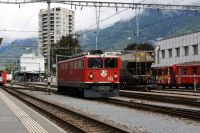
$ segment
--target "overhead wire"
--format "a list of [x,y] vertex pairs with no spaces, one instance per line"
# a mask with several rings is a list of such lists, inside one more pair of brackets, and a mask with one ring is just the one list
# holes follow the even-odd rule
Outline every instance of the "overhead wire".
[[[149,24],[146,25],[141,27],[140,29],[145,29],[149,27],[153,26],[160,23],[165,23],[173,19],[176,19],[177,17],[181,17],[187,14],[180,14],[182,15],[177,15],[172,17],[166,18],[165,18],[162,20],[158,21],[160,22],[157,22]],[[103,20],[104,21],[105,21],[111,18],[116,15],[120,14],[121,13],[118,13],[114,14],[110,16]],[[172,3],[169,4],[175,4],[186,0],[178,0],[180,1],[176,1]],[[154,16],[158,14],[155,14],[155,11],[152,15]],[[129,9],[124,9],[126,10],[122,10],[121,12],[128,10]],[[143,22],[147,22],[142,20],[141,20]],[[96,25],[94,24],[90,26]],[[90,31],[86,32],[86,35],[88,32]],[[146,0],[141,1],[143,2]]]
[[[109,16],[105,18],[100,20],[100,24],[101,23],[110,19],[114,17],[115,16],[116,16],[128,10],[129,10],[129,8],[125,8],[127,9],[124,9],[120,11],[118,11],[110,16]],[[85,28],[86,29],[88,29],[94,26],[96,26],[96,22],[95,24],[90,25]],[[147,0],[143,0],[138,3],[140,3],[145,1]],[[88,33],[89,31],[88,32],[84,32],[84,33]]]
[[21,30],[7,29],[0,29],[0,32],[39,32],[35,30],[36,31],[32,30],[28,31],[29,30]]
[[[113,17],[118,15],[130,9],[128,8],[125,9],[119,12],[117,12],[106,18],[100,20],[101,23],[110,19]],[[85,28],[85,29],[89,29],[91,27],[96,26],[96,22],[95,24],[90,25]],[[178,1],[170,4],[174,4],[182,1],[186,1],[184,0],[180,0]],[[143,0],[137,3],[145,2],[147,0]],[[157,14],[152,14],[155,15]],[[150,10],[152,10],[151,8]]]
[[[32,16],[31,14],[28,20],[25,25],[24,25],[22,29],[26,28],[27,26],[33,18],[37,12],[35,12],[37,11],[33,12]],[[42,2],[37,10],[41,8],[44,3],[43,4]]]
[[[141,29],[156,25],[157,24],[165,22],[167,22],[167,19],[169,18],[166,18],[163,20],[160,19],[160,22],[150,23],[152,24],[147,24],[144,26],[139,29]],[[156,14],[155,13],[156,12],[152,12],[154,13],[151,15],[146,18],[141,18],[143,19],[139,21],[141,21],[141,26],[142,24],[142,23],[146,23],[148,21],[145,21],[149,19],[149,17],[152,18],[152,17],[158,15]],[[171,3],[168,4],[174,4],[182,1],[186,1],[184,0],[181,0]],[[177,15],[179,16],[174,16],[176,17],[180,17],[185,15]],[[134,30],[136,30],[136,27],[134,27]],[[155,11],[155,8],[154,10],[152,11]],[[169,20],[171,18],[170,16]],[[153,9],[149,9],[151,10]],[[162,11],[162,10],[161,9],[161,11]],[[160,12],[160,11],[159,10],[159,12]],[[173,17],[172,16],[172,18],[173,18]]]

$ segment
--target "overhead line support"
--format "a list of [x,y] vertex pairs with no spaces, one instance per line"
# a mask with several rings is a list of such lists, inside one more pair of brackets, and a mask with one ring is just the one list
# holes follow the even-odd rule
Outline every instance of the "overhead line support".
[[[183,10],[200,10],[200,5],[187,5],[169,4],[158,4],[140,3],[136,3],[116,2],[106,2],[88,1],[80,1],[74,0],[76,1],[68,0],[52,0],[51,3],[57,3],[71,5],[76,6],[80,6],[95,7],[93,6],[100,7],[105,7],[122,8],[132,8],[149,9],[160,9]],[[39,0],[23,1],[17,0],[13,2],[14,1],[6,1],[0,0],[0,3],[3,4],[22,4],[31,3],[48,2],[48,0],[44,1],[43,0]]]

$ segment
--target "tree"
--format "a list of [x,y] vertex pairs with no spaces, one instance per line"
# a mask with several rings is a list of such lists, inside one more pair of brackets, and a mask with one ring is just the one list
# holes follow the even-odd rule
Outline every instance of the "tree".
[[[53,58],[52,57],[52,61],[53,59],[52,64],[54,64],[56,59],[56,55],[70,56],[74,56],[72,55],[80,53],[82,52],[81,48],[79,44],[78,36],[73,34],[69,34],[65,36],[62,36],[60,40],[55,44],[53,44],[51,54]],[[64,58],[60,57],[59,60],[62,60],[67,58],[62,57]]]
[[72,34],[68,34],[70,35],[62,36],[59,42],[55,44],[53,48],[54,50],[54,54],[65,55],[73,55],[77,53],[80,53],[81,51],[81,49],[79,43],[78,37]]
[[126,50],[154,50],[154,49],[153,45],[147,43],[139,44],[133,43],[129,45],[128,44],[127,48],[124,49]]

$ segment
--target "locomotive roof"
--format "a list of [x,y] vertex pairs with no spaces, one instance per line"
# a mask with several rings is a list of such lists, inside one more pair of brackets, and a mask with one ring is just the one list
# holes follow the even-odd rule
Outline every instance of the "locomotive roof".
[[108,57],[113,58],[120,57],[116,55],[112,55],[102,54],[100,55],[87,55],[84,57],[90,57],[99,58],[103,58]]
[[173,65],[180,66],[195,66],[200,65],[200,61],[193,61],[191,62],[186,62],[178,64],[174,64],[166,66],[155,66],[157,67],[153,66],[151,67],[155,68],[159,68],[172,67]]
[[105,54],[96,54],[94,55],[90,54],[78,56],[75,56],[65,60],[57,62],[59,63],[66,62],[64,61],[69,61],[77,59],[80,59],[85,57],[90,58],[118,58],[120,57],[114,54],[109,54],[103,53]]

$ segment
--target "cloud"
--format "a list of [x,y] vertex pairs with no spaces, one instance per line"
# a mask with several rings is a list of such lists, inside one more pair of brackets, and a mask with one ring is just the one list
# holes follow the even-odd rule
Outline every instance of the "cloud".
[[[37,37],[38,35],[38,14],[41,8],[42,9],[46,9],[48,4],[44,3],[38,3],[36,4],[28,4],[14,5],[0,4],[0,37],[5,37],[4,42],[9,42],[15,39],[18,39],[32,37]],[[76,11],[75,12],[75,29],[78,30],[86,29],[91,28],[95,28],[95,26],[90,26],[96,23],[95,8],[89,7],[83,7],[82,11],[80,7],[75,10],[73,6],[72,10]],[[126,11],[122,11],[125,9],[119,9],[117,13],[115,8],[101,8],[101,13],[100,18],[104,20],[106,20],[99,24],[101,25],[99,26],[104,27],[112,24],[117,21],[121,20],[125,20],[130,18],[135,15],[135,11],[134,10],[128,9]],[[197,2],[199,0],[166,0],[163,2],[163,0],[134,0],[135,2],[144,1],[144,3],[163,3],[167,4],[169,3],[173,3],[177,2],[177,4],[192,4]],[[60,4],[51,4],[51,7],[63,7],[68,9],[72,9],[71,8],[71,7],[66,5]],[[133,0],[101,0],[103,1],[124,2],[133,2]],[[20,31],[34,31],[32,32],[18,32]],[[10,32],[6,31],[8,30],[12,30]],[[1,1],[8,1],[6,0],[0,0]],[[88,1],[92,1],[94,0],[90,0]],[[118,15],[113,15],[116,14]],[[109,17],[112,16],[114,17]],[[105,19],[108,18],[110,19]]]

